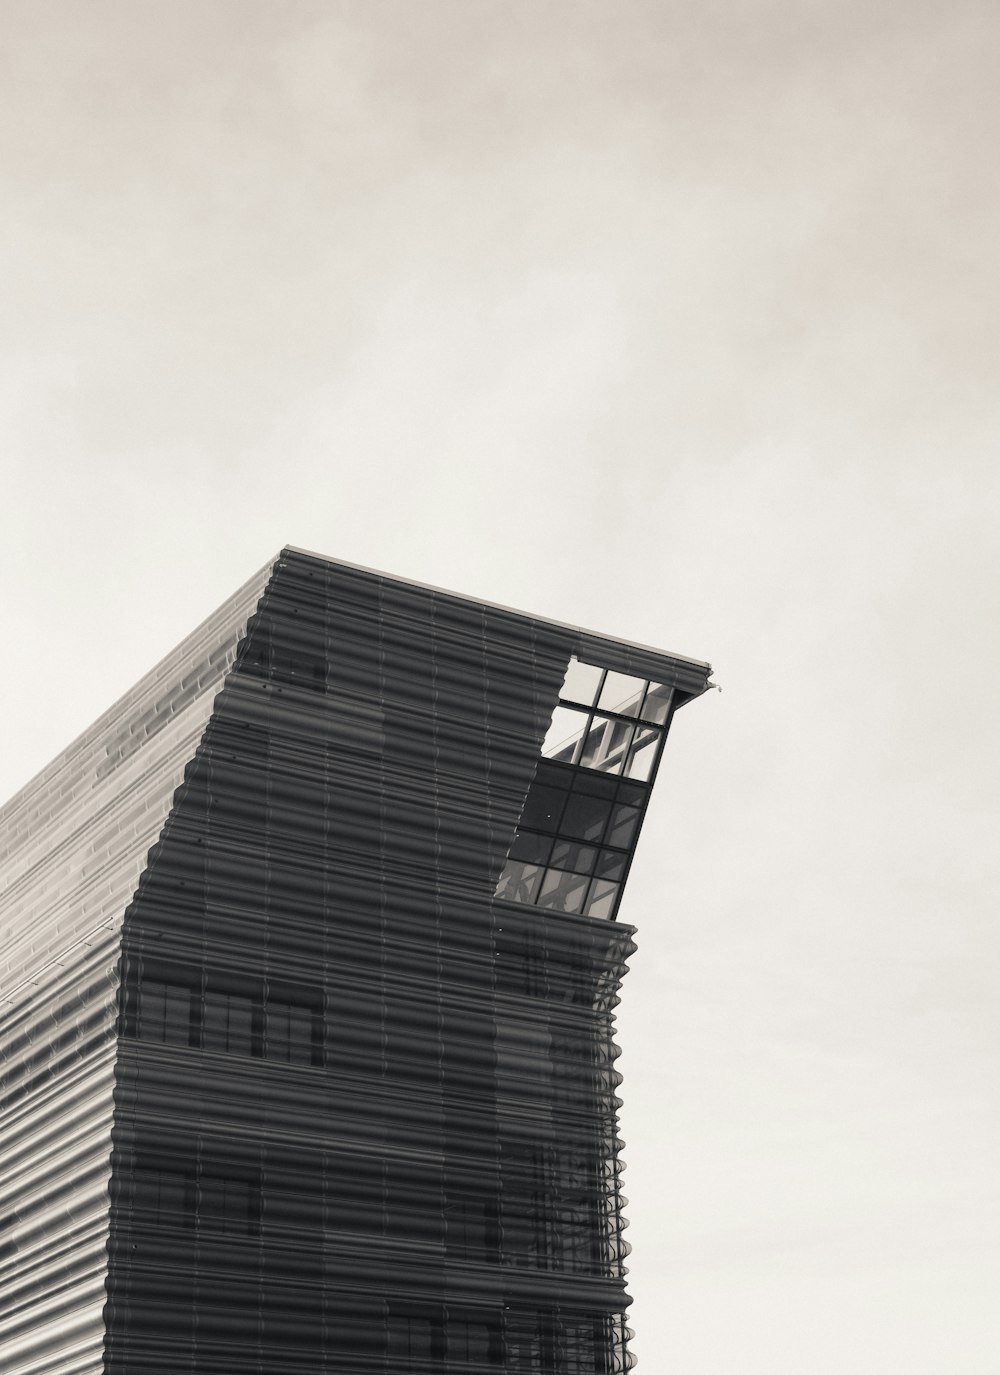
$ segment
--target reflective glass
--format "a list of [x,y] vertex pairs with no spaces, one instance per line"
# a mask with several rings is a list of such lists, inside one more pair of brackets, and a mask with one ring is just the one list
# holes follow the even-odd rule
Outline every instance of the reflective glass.
[[588,714],[577,709],[559,706],[555,709],[551,723],[542,746],[543,757],[556,759],[568,763],[575,763],[579,752],[579,744],[587,730]]
[[621,772],[634,727],[629,723],[595,716],[592,729],[588,733],[579,762],[582,766],[603,772],[616,774]]
[[567,804],[560,829],[562,833],[570,837],[594,843],[601,841],[610,810],[609,804],[604,799],[580,794],[572,794]]
[[547,861],[552,844],[551,836],[526,831],[517,833],[511,848],[509,858],[523,861],[527,863],[544,865]]
[[668,717],[673,690],[669,685],[650,683],[642,709],[641,714],[642,719],[658,724],[665,724]]
[[617,786],[614,778],[604,777],[599,774],[578,769],[573,780],[573,790],[609,798],[615,796]]
[[205,1049],[233,1054],[250,1055],[252,1051],[252,1003],[249,998],[238,995],[209,990],[206,994],[203,1011],[203,1025],[202,1042]]
[[596,849],[570,841],[557,839],[552,851],[550,863],[557,868],[588,874],[592,871],[597,855]]
[[572,913],[580,912],[588,885],[588,878],[551,869],[546,874],[537,901],[538,905]]
[[618,894],[620,885],[595,878],[586,905],[585,914],[597,918],[609,918],[612,914]]
[[639,809],[618,804],[615,808],[606,839],[608,844],[626,848],[631,844],[635,834],[640,814]]
[[650,793],[649,787],[640,782],[632,782],[623,780],[619,785],[617,791],[617,801],[641,806]]
[[546,831],[554,831],[558,829],[559,818],[566,794],[557,788],[534,785],[529,789],[521,817],[521,824],[526,827]]
[[585,664],[573,657],[570,661],[560,696],[567,700],[591,706],[595,703],[604,670],[594,665]]
[[267,1004],[266,1017],[267,1038],[266,1047],[266,1057],[294,1064],[311,1064],[313,1056],[313,1018],[310,1009],[272,1000]]
[[615,881],[619,881],[623,878],[627,861],[627,857],[619,852],[604,850],[600,854],[595,872],[597,877]]
[[598,706],[602,709],[633,717],[638,715],[646,684],[645,680],[609,669],[602,689]]
[[649,780],[656,758],[657,748],[662,732],[650,726],[640,725],[637,729],[629,754],[625,772],[631,778],[642,780]]
[[534,903],[543,872],[542,867],[525,864],[518,861],[508,861],[497,887],[496,896],[510,901],[530,903]]

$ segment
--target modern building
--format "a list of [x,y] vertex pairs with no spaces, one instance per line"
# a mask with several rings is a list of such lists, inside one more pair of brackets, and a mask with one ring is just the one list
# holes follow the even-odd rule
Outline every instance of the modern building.
[[0,1368],[8,1375],[294,1375],[496,1371],[605,1375],[628,1368],[613,1014],[635,929],[616,918],[651,786],[675,710],[707,688],[710,667],[287,548],[0,811],[0,1054]]

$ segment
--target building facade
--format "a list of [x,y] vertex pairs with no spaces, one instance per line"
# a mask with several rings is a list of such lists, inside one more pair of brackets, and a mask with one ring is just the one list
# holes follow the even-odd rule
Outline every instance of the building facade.
[[510,1371],[551,1375],[608,1375],[628,1368],[613,1013],[635,929],[615,918],[672,714],[708,686],[709,666],[286,549],[0,812],[0,1054],[0,1367],[9,1375],[205,1375]]

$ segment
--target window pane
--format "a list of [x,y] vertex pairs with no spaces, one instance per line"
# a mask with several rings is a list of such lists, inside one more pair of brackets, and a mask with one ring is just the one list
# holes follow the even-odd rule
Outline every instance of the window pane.
[[564,840],[557,840],[552,851],[550,863],[556,868],[589,874],[594,867],[597,851],[591,847]]
[[571,763],[575,762],[578,755],[580,742],[586,731],[589,714],[574,708],[557,706],[554,712],[551,724],[542,745],[542,755],[547,758],[553,758],[562,762]]
[[310,1010],[293,1004],[270,1001],[267,1008],[267,1029],[266,1056],[292,1064],[311,1064],[313,1056],[313,1018]]
[[631,779],[648,780],[655,762],[657,749],[662,732],[648,726],[639,726],[636,731],[625,772]]
[[601,682],[603,670],[597,666],[582,663],[573,656],[569,664],[560,697],[589,706],[594,705]]
[[631,724],[595,716],[592,727],[587,736],[579,761],[582,766],[606,773],[620,773],[634,729]]
[[607,800],[584,794],[572,794],[567,804],[560,829],[566,836],[594,843],[601,841],[610,810]]
[[140,992],[140,1016],[139,1035],[144,1039],[188,1045],[190,1036],[191,992],[187,987],[151,980],[144,980]]
[[495,896],[509,901],[533,903],[543,874],[543,869],[539,866],[535,866],[509,860],[498,883]]
[[641,782],[632,782],[622,781],[617,788],[617,801],[641,806],[649,795],[650,789]]
[[634,837],[640,813],[638,808],[618,804],[615,808],[611,824],[606,839],[608,844],[625,848],[631,844]]
[[637,716],[646,684],[645,680],[609,669],[600,697],[599,708],[630,716]]
[[586,915],[604,919],[611,917],[620,887],[619,884],[600,879],[594,879],[585,910]]
[[627,860],[626,856],[614,851],[601,851],[600,858],[596,867],[596,873],[597,877],[616,881],[620,881],[624,875]]
[[537,899],[537,905],[567,912],[580,912],[589,880],[585,877],[550,869],[546,875]]
[[521,818],[521,825],[527,828],[552,832],[558,829],[559,820],[566,794],[560,789],[532,784],[528,792]]
[[238,995],[209,990],[206,995],[204,1004],[203,1039],[203,1048],[233,1054],[250,1055],[252,1051],[252,1003],[249,998]]
[[510,851],[509,858],[519,860],[533,864],[545,864],[548,860],[549,854],[552,844],[552,837],[529,831],[520,832],[516,835]]
[[650,683],[641,714],[642,719],[658,724],[665,724],[668,716],[673,690],[670,686],[656,683]]

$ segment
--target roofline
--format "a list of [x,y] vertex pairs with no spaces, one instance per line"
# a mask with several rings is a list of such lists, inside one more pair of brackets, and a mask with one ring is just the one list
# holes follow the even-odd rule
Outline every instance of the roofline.
[[277,558],[287,553],[304,556],[321,562],[390,581],[421,590],[444,595],[456,600],[526,618],[567,631],[604,641],[611,645],[635,650],[688,665],[703,672],[707,680],[713,671],[710,663],[664,650],[638,642],[623,639],[605,632],[595,631],[473,596],[347,561],[334,558],[295,545],[284,545]]

